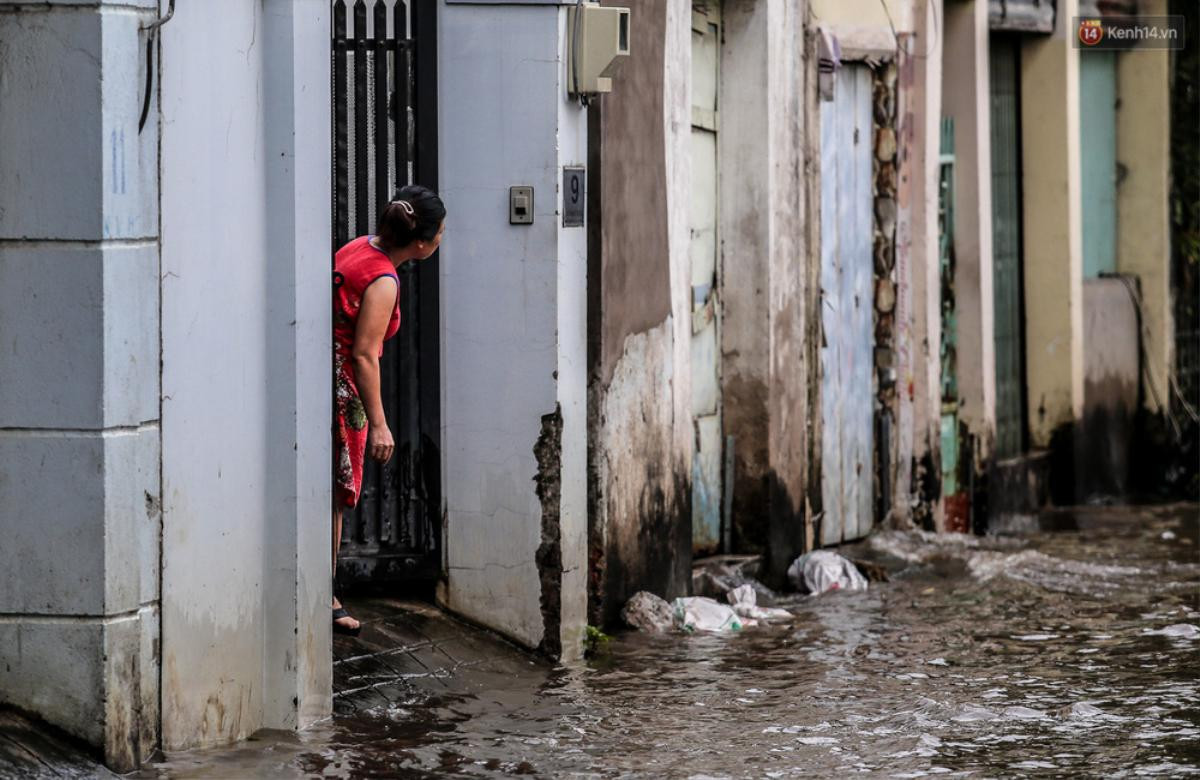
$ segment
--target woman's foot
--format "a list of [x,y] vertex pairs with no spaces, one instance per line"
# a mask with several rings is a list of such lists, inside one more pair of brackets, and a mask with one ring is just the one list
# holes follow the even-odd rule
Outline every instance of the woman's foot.
[[333,600],[333,628],[335,632],[353,636],[357,636],[361,630],[361,623],[347,612],[343,607],[339,600],[335,597]]

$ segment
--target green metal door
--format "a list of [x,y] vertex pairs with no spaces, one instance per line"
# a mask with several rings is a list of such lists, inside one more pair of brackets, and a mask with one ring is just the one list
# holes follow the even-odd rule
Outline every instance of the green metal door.
[[941,126],[939,172],[938,209],[940,282],[941,294],[941,342],[940,347],[941,369],[941,450],[943,495],[948,496],[958,493],[958,466],[959,462],[957,364],[957,329],[954,290],[954,178],[955,158],[953,117],[943,117]]
[[1015,37],[993,35],[990,44],[990,91],[992,170],[994,321],[996,392],[996,457],[1003,459],[1021,454],[1024,447],[1023,314],[1023,285],[1021,269],[1021,175],[1019,89],[1019,49]]
[[721,543],[723,496],[723,437],[720,382],[720,302],[716,294],[719,270],[718,255],[718,89],[720,78],[720,1],[693,2],[692,21],[692,122],[690,141],[692,187],[690,193],[690,253],[692,300],[692,331],[691,354],[692,409],[695,438],[692,475],[693,554],[698,556],[716,553]]
[[1098,278],[1102,273],[1116,273],[1116,190],[1116,53],[1112,51],[1081,50],[1079,58],[1081,180],[1082,204],[1082,246],[1084,278]]

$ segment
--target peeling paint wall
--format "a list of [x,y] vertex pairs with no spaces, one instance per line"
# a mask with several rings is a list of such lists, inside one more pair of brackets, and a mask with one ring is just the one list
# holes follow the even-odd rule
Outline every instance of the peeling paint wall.
[[593,420],[593,477],[598,488],[592,510],[590,546],[592,571],[590,610],[593,622],[611,625],[630,596],[642,589],[666,598],[687,595],[690,585],[691,540],[689,450],[672,442],[675,425],[690,427],[690,418],[675,418],[672,400],[672,385],[679,374],[673,361],[671,332],[674,320],[669,318],[658,327],[625,338],[625,353],[608,386],[593,389],[599,398]]
[[614,78],[614,91],[593,105],[593,168],[598,162],[599,194],[594,230],[591,323],[593,351],[589,391],[589,477],[591,489],[589,520],[589,616],[593,623],[612,624],[629,596],[643,588],[667,598],[686,594],[690,585],[691,515],[690,318],[687,241],[687,155],[681,154],[691,125],[686,83],[690,73],[690,4],[684,0],[655,0],[632,7],[632,55]]

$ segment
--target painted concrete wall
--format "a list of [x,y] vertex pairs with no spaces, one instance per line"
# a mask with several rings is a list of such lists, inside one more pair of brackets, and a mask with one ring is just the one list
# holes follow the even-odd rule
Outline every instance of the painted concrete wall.
[[[583,228],[561,228],[561,166],[586,162],[586,117],[580,106],[566,99],[564,57],[566,10],[553,6],[440,5],[439,11],[440,177],[451,224],[441,250],[442,384],[445,579],[438,599],[449,608],[532,647],[569,657],[580,653],[586,606],[586,236]],[[529,227],[508,225],[508,187],[527,184],[535,188],[535,223]]]
[[1077,13],[1077,0],[1064,0],[1057,5],[1056,30],[1052,36],[1027,36],[1021,41],[1021,96],[1023,207],[1023,254],[1026,330],[1026,368],[1031,446],[1038,448],[1048,447],[1055,432],[1081,418],[1083,401],[1083,323],[1079,131],[1078,52],[1073,47],[1072,17]]
[[[1168,378],[1173,365],[1174,330],[1170,284],[1170,226],[1169,203],[1170,181],[1170,57],[1167,51],[1145,50],[1117,55],[1117,160],[1122,174],[1117,181],[1117,271],[1138,278],[1142,302],[1146,378],[1143,382],[1143,402],[1150,411],[1161,412],[1168,403]],[[1151,0],[1143,5],[1142,14],[1166,15],[1166,0]]]
[[689,497],[692,444],[687,344],[690,337],[689,280],[686,252],[671,254],[671,207],[686,213],[688,188],[670,180],[671,173],[688,165],[685,143],[671,135],[691,123],[686,112],[676,121],[672,97],[686,92],[690,43],[690,5],[672,0],[655,0],[631,7],[631,56],[614,79],[614,89],[590,109],[597,114],[593,151],[592,187],[600,187],[600,221],[588,227],[599,256],[588,260],[594,269],[590,319],[597,341],[589,391],[590,477],[594,494],[589,518],[590,610],[594,623],[613,624],[628,598],[641,589],[668,598],[687,595],[690,586],[691,526]]
[[982,0],[965,3],[949,3],[945,5],[944,62],[954,65],[943,69],[943,114],[954,119],[956,176],[954,210],[955,294],[957,322],[957,375],[959,395],[959,418],[977,440],[975,455],[977,466],[988,459],[995,433],[996,403],[993,272],[988,27],[988,4]]
[[137,0],[119,3],[0,4],[0,328],[6,347],[0,354],[0,582],[0,702],[21,707],[99,748],[109,766],[129,770],[154,750],[158,739],[159,503],[157,123],[153,116],[139,136],[144,40],[137,27],[154,16],[153,2]]
[[163,29],[162,75],[163,601],[163,741],[168,750],[244,739],[257,728],[298,726],[329,711],[329,339],[329,107],[328,6],[321,0],[251,4],[226,0],[206,4],[180,3],[174,19]]

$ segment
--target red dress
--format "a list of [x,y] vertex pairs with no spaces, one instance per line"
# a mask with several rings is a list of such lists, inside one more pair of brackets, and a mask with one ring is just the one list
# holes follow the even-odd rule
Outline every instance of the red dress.
[[384,339],[391,339],[400,327],[399,282],[395,268],[386,253],[369,244],[370,236],[356,238],[340,249],[335,255],[333,310],[335,412],[334,431],[335,487],[338,502],[349,508],[355,507],[360,497],[365,449],[368,432],[367,415],[355,381],[352,352],[360,307],[367,287],[382,277],[391,277],[397,283],[397,301]]

